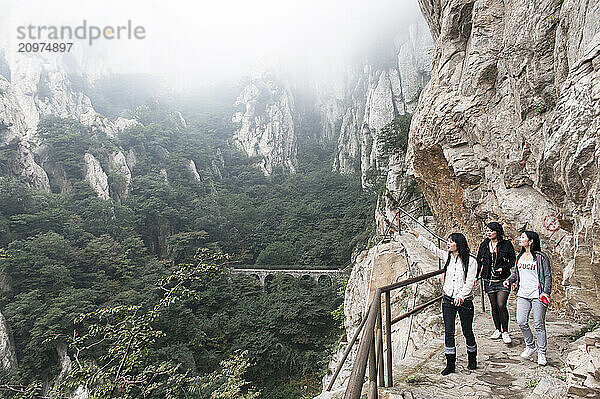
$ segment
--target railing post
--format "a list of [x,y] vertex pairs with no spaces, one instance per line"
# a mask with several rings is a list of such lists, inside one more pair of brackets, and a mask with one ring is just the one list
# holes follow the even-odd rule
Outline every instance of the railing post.
[[[344,399],[360,399],[361,391],[364,381],[365,373],[371,350],[373,350],[373,359],[374,357],[374,329],[377,316],[375,312],[381,297],[381,289],[377,288],[367,315],[367,319],[363,333],[360,341],[360,345],[355,360],[355,364],[352,369],[344,395]],[[376,368],[375,359],[370,363]],[[376,386],[376,369],[374,375],[374,382]]]
[[377,384],[377,369],[375,349],[376,345],[375,344],[375,338],[374,333],[371,337],[368,362],[369,364],[369,384],[368,399],[378,399]]
[[[442,269],[441,260],[442,259],[438,258],[438,269],[440,270]],[[438,243],[437,247],[440,248],[441,242],[440,238],[438,236],[437,243]]]
[[386,348],[387,350],[386,357],[387,387],[393,387],[392,366],[392,353],[391,330],[391,298],[390,291],[385,291],[385,316],[386,326],[385,330],[386,338]]
[[[368,313],[370,312],[370,307],[360,324],[353,336],[344,352],[342,357],[338,364],[338,365],[326,390],[326,391],[330,391],[336,379],[339,374],[346,359],[349,354],[361,331],[367,320]],[[370,306],[373,306],[372,302]]]
[[481,292],[482,306],[482,311],[484,312],[486,311],[485,306],[485,299],[484,288],[483,279],[480,279],[480,288]]
[[382,328],[382,312],[381,301],[379,301],[376,324],[376,341],[377,345],[376,349],[377,361],[377,367],[379,380],[378,385],[381,386],[385,386],[384,375],[383,347]]

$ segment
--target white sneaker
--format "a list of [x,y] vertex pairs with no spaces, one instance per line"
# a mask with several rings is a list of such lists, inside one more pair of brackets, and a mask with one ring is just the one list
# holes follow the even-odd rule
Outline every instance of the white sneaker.
[[531,348],[526,347],[520,356],[525,359],[529,359],[537,350],[536,348],[531,349]]
[[502,335],[502,339],[505,344],[510,344],[512,341],[508,332],[503,332]]
[[541,353],[538,353],[538,357],[537,361],[538,365],[543,366],[545,366],[547,363],[546,355]]
[[502,335],[502,333],[498,330],[497,329],[491,334],[490,339],[499,339]]

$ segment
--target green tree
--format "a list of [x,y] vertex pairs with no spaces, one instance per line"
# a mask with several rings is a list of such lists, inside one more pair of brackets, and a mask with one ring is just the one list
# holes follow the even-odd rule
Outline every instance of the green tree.
[[241,378],[249,366],[244,354],[238,355],[231,360],[222,362],[219,370],[204,376],[197,375],[191,370],[184,370],[180,364],[155,358],[151,354],[157,340],[166,334],[155,327],[159,319],[169,307],[189,297],[201,300],[203,294],[189,288],[196,281],[213,279],[222,271],[220,264],[225,260],[221,255],[202,250],[197,258],[198,264],[183,264],[157,282],[157,286],[163,293],[159,300],[146,310],[142,305],[109,306],[78,316],[74,323],[85,326],[82,334],[76,329],[73,335],[56,335],[54,340],[66,340],[75,360],[72,374],[57,390],[66,393],[81,385],[85,387],[93,398],[115,397],[126,398],[153,397],[184,398],[191,394],[203,398],[238,398],[251,399],[257,397],[257,393]]
[[408,142],[408,136],[410,128],[410,124],[412,119],[412,114],[408,113],[399,116],[395,118],[381,129],[377,137],[377,141],[380,165],[387,166],[389,156],[393,153],[406,153]]

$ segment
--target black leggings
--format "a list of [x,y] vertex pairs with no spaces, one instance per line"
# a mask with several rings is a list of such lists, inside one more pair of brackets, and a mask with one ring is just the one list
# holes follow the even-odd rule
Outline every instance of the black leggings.
[[508,326],[509,316],[506,304],[509,296],[509,292],[500,291],[488,293],[489,300],[490,300],[492,317],[495,325],[496,329],[502,332],[508,332]]

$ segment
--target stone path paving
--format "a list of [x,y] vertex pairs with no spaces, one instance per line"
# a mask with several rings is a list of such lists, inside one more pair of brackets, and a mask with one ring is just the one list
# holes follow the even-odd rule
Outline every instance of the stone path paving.
[[[550,310],[547,318],[548,348],[548,366],[537,366],[536,355],[530,360],[523,359],[519,356],[524,347],[523,337],[515,321],[516,298],[512,293],[508,305],[511,314],[510,333],[513,341],[508,346],[501,341],[489,339],[493,325],[490,314],[481,312],[481,295],[475,300],[475,317],[474,326],[479,352],[477,370],[471,371],[467,369],[467,358],[464,338],[457,324],[457,372],[445,377],[440,374],[445,365],[445,358],[443,354],[443,332],[426,347],[398,364],[394,364],[394,388],[380,388],[380,398],[389,399],[499,398],[522,399],[536,397],[531,393],[540,380],[561,382],[566,376],[564,369],[564,359],[567,352],[574,350],[571,340],[568,336],[580,330],[582,326],[567,320],[562,319]],[[490,303],[486,303],[487,311]]]

